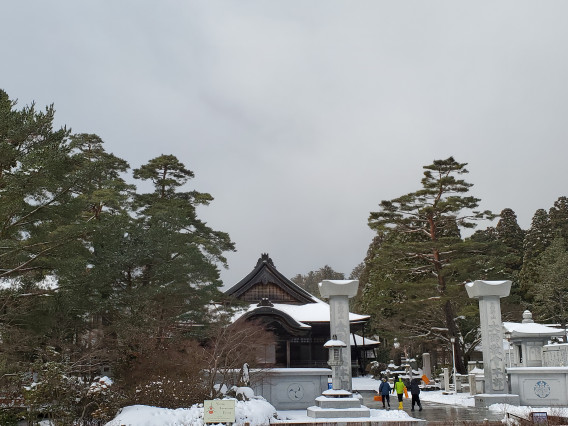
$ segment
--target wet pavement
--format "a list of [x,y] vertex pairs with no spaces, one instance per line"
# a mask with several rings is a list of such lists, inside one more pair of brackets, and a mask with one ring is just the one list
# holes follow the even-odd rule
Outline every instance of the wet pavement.
[[[411,405],[410,401],[403,402],[404,409],[411,417],[427,421],[429,425],[433,423],[466,422],[499,422],[504,418],[504,414],[498,412],[490,411],[484,408],[472,407],[454,406],[430,402],[422,402],[423,410],[418,412],[418,407],[415,407],[415,411],[411,411]],[[398,402],[395,403],[398,407]]]
[[[426,421],[428,425],[437,424],[463,424],[489,422],[487,423],[501,422],[506,414],[489,410],[485,408],[448,405],[439,403],[422,401],[423,410],[418,412],[418,407],[415,407],[415,411],[411,411],[411,403],[410,399],[405,399],[403,403],[403,408],[411,417]],[[361,392],[366,406],[373,409],[382,409],[382,402],[372,400],[372,395]],[[391,404],[391,410],[396,410],[398,406],[398,401],[396,396],[391,396],[390,400]]]

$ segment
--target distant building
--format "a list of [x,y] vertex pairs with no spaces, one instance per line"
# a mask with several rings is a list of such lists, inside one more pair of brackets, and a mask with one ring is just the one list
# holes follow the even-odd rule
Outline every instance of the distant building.
[[[253,270],[238,283],[226,291],[226,294],[249,304],[235,315],[234,321],[251,320],[259,320],[276,336],[276,345],[264,348],[259,355],[259,360],[268,367],[302,368],[317,367],[327,367],[328,350],[323,347],[324,343],[330,339],[330,308],[328,304],[309,293],[282,275],[277,269],[268,254],[262,254]],[[373,349],[380,343],[365,336],[365,326],[370,316],[349,313],[351,332],[352,363],[356,374],[364,369],[367,361],[375,358]]]

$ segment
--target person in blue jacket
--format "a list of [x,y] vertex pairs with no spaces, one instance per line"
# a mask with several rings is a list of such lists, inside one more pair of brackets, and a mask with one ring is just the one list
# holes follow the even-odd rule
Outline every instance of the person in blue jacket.
[[385,377],[383,377],[379,389],[379,394],[381,395],[382,399],[383,408],[385,408],[385,401],[388,407],[387,409],[390,409],[390,393],[391,389],[390,385]]

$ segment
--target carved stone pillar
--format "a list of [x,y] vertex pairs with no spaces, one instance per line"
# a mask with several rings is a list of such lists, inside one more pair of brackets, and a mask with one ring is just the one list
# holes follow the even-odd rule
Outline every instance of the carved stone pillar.
[[476,280],[475,282],[466,284],[466,288],[469,298],[478,298],[479,302],[480,317],[485,383],[485,393],[490,394],[499,394],[506,393],[507,389],[505,373],[505,359],[503,345],[503,326],[501,317],[500,302],[500,298],[508,296],[510,292],[511,285],[511,281],[507,280],[503,281],[486,281]]
[[325,298],[329,298],[330,312],[330,336],[336,336],[337,340],[343,341],[347,346],[342,352],[342,364],[338,371],[341,378],[341,385],[343,390],[352,391],[352,385],[351,361],[350,338],[349,307],[348,299],[356,295],[358,288],[358,280],[323,280],[319,285],[321,295]]

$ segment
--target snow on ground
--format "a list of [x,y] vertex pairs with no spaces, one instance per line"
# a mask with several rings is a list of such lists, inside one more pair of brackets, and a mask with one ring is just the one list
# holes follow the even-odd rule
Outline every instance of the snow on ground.
[[357,391],[366,390],[373,390],[378,391],[381,382],[375,379],[371,376],[365,376],[363,377],[353,377],[352,380],[353,390]]
[[[179,426],[184,425],[203,426],[203,405],[199,404],[189,408],[169,409],[138,405],[126,407],[110,422],[105,426]],[[246,401],[236,401],[235,413],[236,417],[236,425],[243,425],[248,422],[252,426],[261,426],[271,424],[283,424],[297,422],[315,423],[316,419],[307,416],[307,410],[286,410],[278,411],[263,398]],[[507,413],[523,418],[528,419],[531,412],[547,412],[547,415],[568,417],[568,407],[538,407],[516,406],[505,404],[494,404],[488,408],[492,411],[503,413],[504,421]],[[468,393],[446,394],[441,391],[423,391],[420,395],[421,401],[460,406],[475,406],[474,397]],[[388,411],[371,409],[371,419],[376,420],[398,421],[405,420],[414,420],[405,411],[393,410]],[[377,390],[380,383],[369,377],[353,378],[353,385],[355,390]],[[337,421],[347,421],[355,419],[333,419]]]
[[440,390],[433,391],[421,391],[420,396],[421,401],[433,402],[438,403],[451,405],[456,406],[475,406],[475,401],[473,396],[468,393],[445,394]]
[[[203,426],[203,407],[200,403],[189,408],[169,409],[139,405],[125,407],[112,421],[108,422],[105,426],[175,426],[186,425]],[[272,405],[262,400],[253,400],[251,401],[236,401],[235,413],[236,417],[236,425],[243,425],[248,422],[251,426],[261,426],[271,424],[283,424],[297,422],[316,422],[316,419],[307,416],[307,410],[277,411],[278,418],[273,418],[276,411]],[[413,420],[406,412],[395,410],[388,411],[371,409],[371,417],[375,420]],[[334,421],[354,421],[353,417],[343,419],[334,419]]]
[[[108,422],[105,426],[174,426],[187,425],[200,426],[204,425],[203,420],[203,405],[199,404],[189,408],[169,409],[139,405],[125,407],[120,412],[112,421]],[[264,400],[252,400],[250,401],[236,401],[235,411],[236,425],[243,425],[248,422],[252,426],[268,425],[276,412],[273,406]]]
[[[307,410],[296,410],[294,411],[278,411],[278,419],[272,420],[270,424],[281,424],[303,422],[308,423],[313,422],[313,423],[325,421],[343,422],[354,421],[362,421],[362,419],[351,418],[317,419],[307,416]],[[405,411],[393,410],[388,411],[371,409],[371,418],[376,421],[380,420],[399,421],[409,421],[416,420],[407,414]]]

